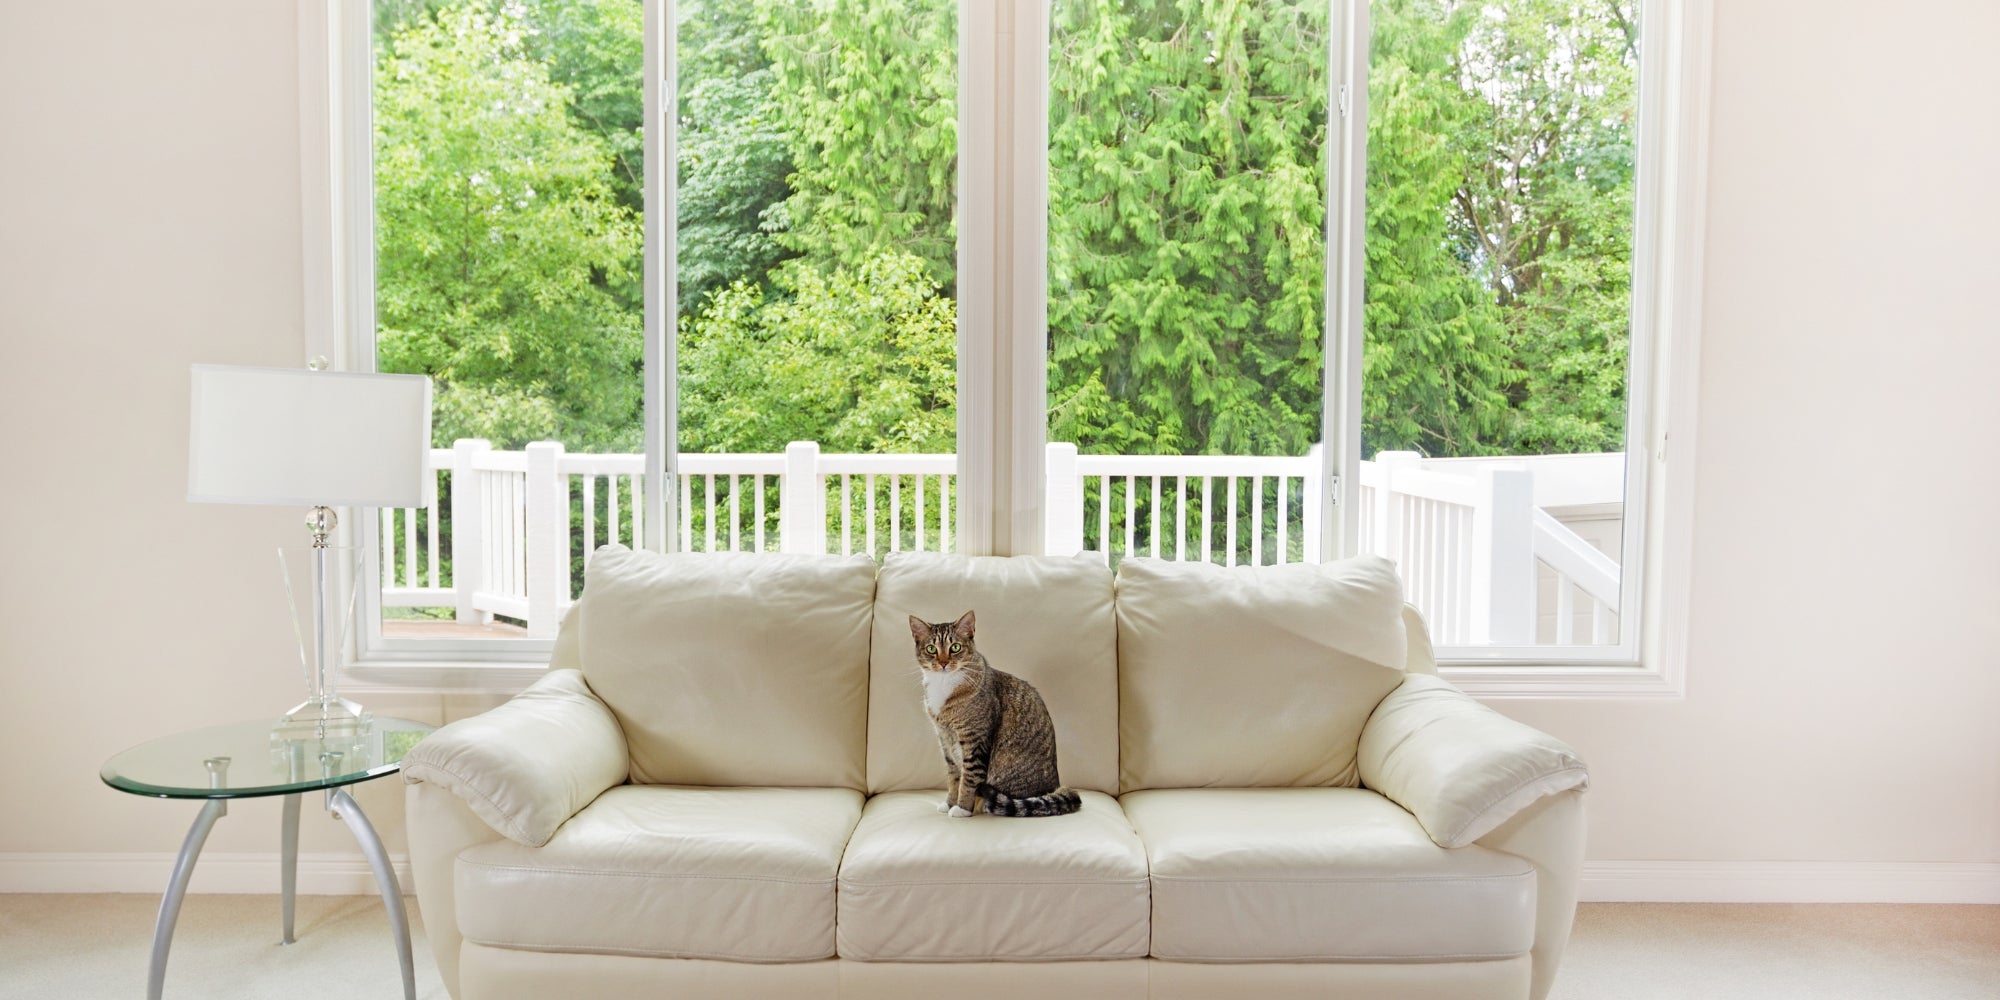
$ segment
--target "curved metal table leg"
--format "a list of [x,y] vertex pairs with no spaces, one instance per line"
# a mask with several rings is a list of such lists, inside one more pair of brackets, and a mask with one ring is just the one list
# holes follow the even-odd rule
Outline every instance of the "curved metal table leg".
[[215,821],[227,813],[226,799],[208,799],[188,832],[176,861],[167,891],[162,900],[157,918],[149,969],[148,1000],[160,1000],[163,990],[165,967],[174,929],[194,864]]
[[399,885],[382,844],[360,808],[343,786],[328,792],[327,808],[345,823],[360,845],[370,864],[385,902],[397,948],[406,1000],[415,1000],[414,968],[407,916]]
[[301,795],[286,795],[283,807],[281,842],[282,944],[288,945],[295,943],[294,933],[299,819]]

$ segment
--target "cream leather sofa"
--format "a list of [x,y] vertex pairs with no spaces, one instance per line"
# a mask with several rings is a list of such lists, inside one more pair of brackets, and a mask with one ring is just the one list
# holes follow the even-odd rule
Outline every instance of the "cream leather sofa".
[[[505,706],[439,729],[405,759],[414,887],[443,979],[459,1000],[550,997],[993,998],[1291,997],[1540,998],[1548,991],[1572,923],[1584,834],[1584,766],[1565,745],[1486,709],[1435,676],[1424,626],[1403,604],[1392,566],[1378,559],[1254,569],[1127,559],[1115,575],[1094,559],[893,555],[878,570],[869,559],[740,554],[663,556],[610,546],[596,553],[548,674]],[[944,769],[924,714],[905,616],[944,621],[974,608],[981,652],[1041,690],[1057,724],[1061,775],[1084,796],[1081,812],[1058,818],[949,817],[938,813]]]

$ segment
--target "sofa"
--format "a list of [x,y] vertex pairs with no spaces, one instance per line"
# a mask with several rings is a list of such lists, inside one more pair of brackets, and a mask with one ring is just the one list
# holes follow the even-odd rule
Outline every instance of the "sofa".
[[[1129,558],[1112,571],[1097,557],[832,556],[650,553],[610,545],[595,552],[546,674],[502,706],[437,729],[403,760],[414,889],[443,980],[458,1000],[553,997],[1188,998],[1224,997],[1541,998],[1548,992],[1572,925],[1584,837],[1585,766],[1566,745],[1479,704],[1437,676],[1422,620],[1404,604],[1393,565],[1377,558],[1250,568]],[[1060,818],[953,817],[938,812],[946,774],[924,710],[907,617],[944,622],[976,609],[980,652],[1040,691],[1055,721],[1061,778],[1084,799],[1080,811]]]

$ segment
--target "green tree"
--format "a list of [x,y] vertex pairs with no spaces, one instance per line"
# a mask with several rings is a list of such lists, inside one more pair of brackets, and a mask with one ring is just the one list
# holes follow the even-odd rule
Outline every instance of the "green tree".
[[614,154],[604,139],[578,127],[571,117],[573,94],[527,51],[528,31],[516,7],[464,6],[416,18],[390,33],[377,60],[375,91],[378,351],[382,370],[427,373],[437,382],[434,438],[487,437],[503,448],[553,438],[579,449],[618,450],[636,445],[640,391],[641,317],[624,303],[639,275],[641,232],[633,212],[619,202],[612,185]]
[[772,102],[791,148],[790,193],[771,225],[781,243],[804,263],[828,273],[835,268],[853,269],[882,249],[893,247],[920,257],[947,297],[955,295],[956,243],[955,221],[957,149],[956,4],[924,0],[756,0],[757,30],[770,65]]
[[711,294],[740,279],[762,285],[774,265],[792,255],[778,240],[790,188],[792,137],[788,119],[773,97],[774,73],[759,43],[753,0],[698,0],[679,7],[678,258],[679,308],[684,317],[701,308]]
[[772,452],[795,440],[816,440],[824,450],[838,452],[949,452],[955,450],[956,315],[953,300],[944,297],[921,257],[883,250],[866,256],[858,267],[823,273],[809,266],[780,272],[772,295],[762,286],[742,279],[712,296],[707,309],[681,323],[680,448],[690,452]]
[[1051,70],[1049,309],[1051,434],[1093,452],[1299,454],[1317,437],[1321,416],[1323,353],[1327,4],[1305,0],[1066,0],[1055,8]]
[[1458,236],[1455,209],[1477,154],[1466,134],[1481,120],[1478,97],[1460,84],[1456,57],[1479,9],[1445,0],[1400,0],[1375,5],[1370,71],[1366,208],[1362,429],[1364,453],[1395,449],[1442,455],[1491,454],[1506,419],[1506,348],[1500,310],[1472,267],[1473,255]]
[[1637,68],[1636,5],[1630,0],[1511,0],[1500,14],[1482,9],[1459,48],[1459,68],[1480,116],[1464,136],[1471,170],[1454,203],[1461,230],[1505,325],[1509,422],[1502,444],[1509,453],[1621,450],[1623,446],[1626,370],[1629,341]]

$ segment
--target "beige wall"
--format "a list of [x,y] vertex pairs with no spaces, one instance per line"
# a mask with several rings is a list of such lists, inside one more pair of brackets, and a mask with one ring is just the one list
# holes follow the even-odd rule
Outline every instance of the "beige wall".
[[[1980,0],[1902,5],[1720,0],[1716,14],[1714,117],[1688,698],[1675,703],[1507,702],[1504,709],[1576,742],[1595,765],[1592,858],[1621,859],[2000,862],[2000,485],[1991,456],[2000,427],[2000,331],[1989,296],[1999,286],[2000,146],[1985,48],[2000,32],[2000,8]],[[110,753],[165,730],[264,714],[295,695],[271,547],[295,541],[297,512],[185,503],[186,366],[193,361],[295,365],[302,357],[295,11],[285,0],[181,0],[171,3],[0,4],[0,414],[6,429],[0,508],[0,601],[10,632],[0,649],[0,853],[163,853],[175,849],[193,810],[112,792],[95,775]],[[275,852],[276,804],[248,801],[214,832],[211,852]],[[394,851],[402,849],[399,789],[379,781],[358,791]],[[307,822],[304,852],[352,853],[346,834],[327,820]],[[376,701],[416,716],[442,714],[436,698]]]
[[[100,783],[96,769],[116,750],[175,729],[260,716],[297,700],[296,658],[272,549],[303,540],[299,510],[186,503],[188,364],[197,361],[297,366],[303,359],[296,16],[290,0],[202,0],[164,4],[98,1],[0,5],[0,425],[5,427],[5,486],[0,491],[0,601],[10,628],[0,654],[0,858],[13,851],[82,854],[175,851],[195,809],[115,792]],[[271,854],[278,849],[276,800],[238,802],[210,838],[208,851]],[[401,851],[401,787],[379,780],[355,792],[395,851]],[[344,828],[311,802],[302,827],[301,852],[358,854]],[[391,706],[413,714],[435,713],[435,697]]]
[[1714,86],[1688,695],[1683,703],[1509,703],[1508,712],[1571,739],[1593,764],[1591,858],[1621,859],[2000,862],[2000,477],[1990,461],[2000,427],[2000,326],[1991,297],[1999,290],[2000,144],[1987,49],[2000,30],[2000,7],[1981,0],[1896,5],[1717,0],[1715,14]]

